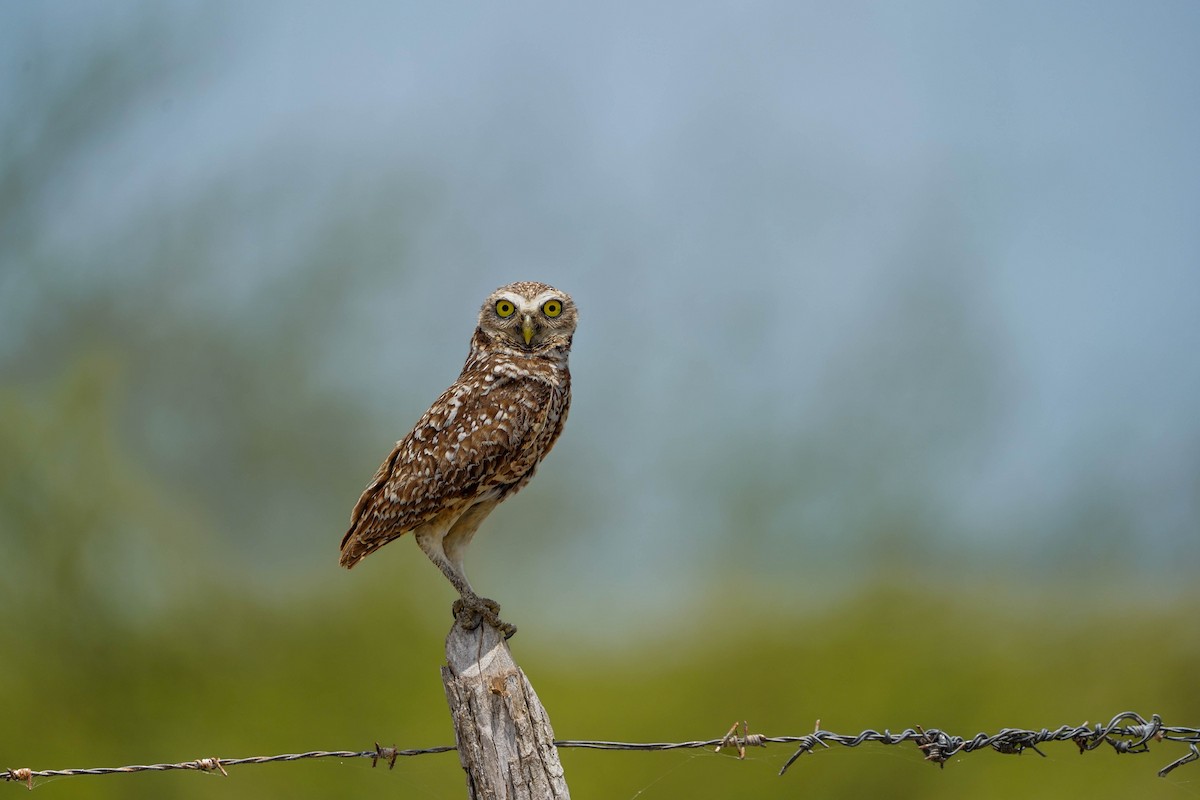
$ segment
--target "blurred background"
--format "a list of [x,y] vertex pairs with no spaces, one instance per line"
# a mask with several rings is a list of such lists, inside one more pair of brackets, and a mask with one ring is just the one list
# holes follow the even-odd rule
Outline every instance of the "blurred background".
[[[413,544],[402,539],[347,574],[336,562],[351,507],[383,456],[459,371],[482,298],[510,280],[540,279],[572,293],[581,309],[570,423],[536,480],[489,519],[467,561],[473,583],[522,629],[511,645],[563,738],[676,741],[721,736],[736,718],[768,736],[922,725],[958,734],[1103,721],[1126,709],[1198,726],[1200,533],[1200,5],[1168,3],[680,3],[541,4],[14,2],[0,6],[0,654],[0,766],[43,769],[453,742],[438,670],[453,591]],[[873,796],[918,797],[1200,796],[1200,766],[1153,776],[1185,749],[1165,742],[1137,759],[1046,745],[1046,757],[957,757],[939,774],[914,747],[820,750],[778,778],[788,747],[752,752],[744,763],[705,751],[653,754],[562,752],[575,798]],[[389,773],[355,761],[233,768],[229,778],[180,773],[38,781],[45,797],[466,796],[456,756],[403,760]]]

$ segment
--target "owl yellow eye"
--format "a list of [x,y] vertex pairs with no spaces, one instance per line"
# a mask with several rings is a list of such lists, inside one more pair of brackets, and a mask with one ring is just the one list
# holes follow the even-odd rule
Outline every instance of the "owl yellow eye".
[[512,315],[515,311],[515,307],[513,303],[507,300],[500,300],[496,303],[495,310],[499,317],[506,318]]
[[542,311],[546,316],[551,318],[559,316],[562,311],[562,305],[560,301],[556,300],[548,300],[542,307]]

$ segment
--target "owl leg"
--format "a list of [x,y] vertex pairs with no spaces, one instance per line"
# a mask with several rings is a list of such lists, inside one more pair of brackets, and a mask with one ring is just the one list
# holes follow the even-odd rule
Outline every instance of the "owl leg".
[[508,638],[515,634],[516,627],[501,620],[498,614],[500,606],[494,601],[477,595],[467,580],[463,566],[463,558],[466,546],[474,532],[474,527],[468,528],[465,534],[456,523],[449,533],[418,531],[415,536],[417,543],[435,565],[439,568],[460,594],[460,599],[455,601],[452,608],[455,617],[469,630],[473,630],[482,622],[486,622],[499,630]]
[[[443,550],[449,562],[465,580],[464,561],[467,549],[481,523],[499,503],[498,499],[490,499],[475,503],[454,522],[442,541]],[[476,595],[472,591],[470,596],[464,593],[461,601],[456,604],[456,609],[469,609],[481,615],[484,620],[505,634],[507,639],[516,633],[516,627],[502,621],[499,617],[500,606],[496,601]]]

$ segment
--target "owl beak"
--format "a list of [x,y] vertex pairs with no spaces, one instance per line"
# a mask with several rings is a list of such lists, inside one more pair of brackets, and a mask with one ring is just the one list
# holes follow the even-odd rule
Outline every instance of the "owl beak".
[[532,317],[529,315],[525,315],[523,319],[522,332],[526,345],[530,344],[534,334],[534,327]]

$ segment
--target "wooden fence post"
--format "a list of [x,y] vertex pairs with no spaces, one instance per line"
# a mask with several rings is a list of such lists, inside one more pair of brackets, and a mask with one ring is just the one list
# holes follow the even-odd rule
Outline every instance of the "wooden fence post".
[[473,630],[466,630],[456,621],[446,640],[447,665],[441,671],[455,730],[456,743],[461,763],[466,773],[469,796],[472,800],[565,800],[569,795],[549,718],[527,678],[514,661],[504,637],[486,622]]

